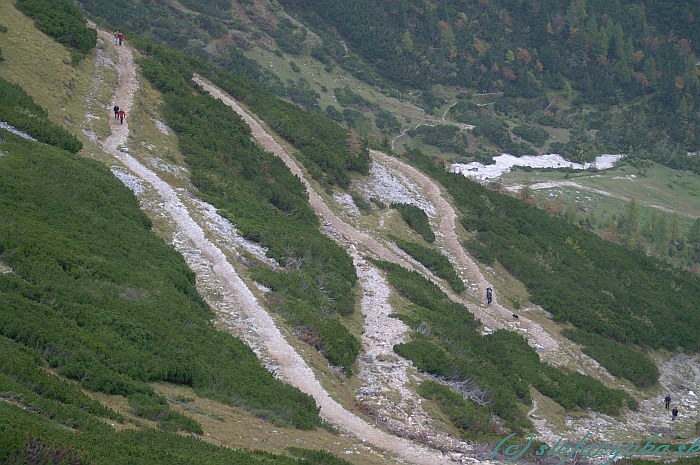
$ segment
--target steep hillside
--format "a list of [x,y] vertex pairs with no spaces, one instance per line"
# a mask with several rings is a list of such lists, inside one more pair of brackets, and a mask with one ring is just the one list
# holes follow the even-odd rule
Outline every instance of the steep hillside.
[[[367,148],[378,139],[363,137],[361,114],[374,114],[389,132],[399,130],[392,119],[348,84],[327,91],[344,110],[342,127],[310,104],[299,107],[275,96],[256,73],[248,73],[256,82],[150,40],[166,33],[154,15],[162,11],[163,22],[182,20],[187,51],[192,54],[238,23],[213,19],[228,14],[228,2],[117,2],[127,19],[139,12],[142,37],[128,31],[125,45],[113,45],[112,32],[99,30],[93,51],[65,50],[7,3],[13,19],[1,31],[13,40],[0,74],[0,119],[55,146],[18,138],[1,130],[0,175],[0,272],[5,389],[2,415],[11,432],[2,458],[10,462],[48,456],[76,463],[113,463],[132,453],[144,463],[215,463],[348,463],[327,453],[298,449],[298,445],[331,451],[354,463],[463,463],[481,461],[509,434],[536,434],[540,441],[587,431],[598,441],[644,440],[660,430],[666,441],[682,443],[694,434],[699,366],[695,304],[700,292],[698,278],[611,244],[521,202],[446,172],[444,163],[411,149],[399,156]],[[269,33],[284,53],[298,58],[328,37],[307,32],[277,4],[248,2],[234,5],[234,12],[271,20]],[[35,41],[54,51],[38,59],[61,79],[45,84],[22,68],[22,57]],[[405,134],[430,143],[460,144],[456,133],[443,126],[425,126]],[[76,19],[78,11],[55,2],[28,2],[39,24],[47,11]],[[95,37],[78,20],[44,31],[66,44],[65,36]],[[669,392],[684,413],[673,423],[657,400]],[[267,452],[227,451],[171,432],[182,431],[216,445]],[[122,124],[110,112],[116,103],[128,112]],[[100,3],[83,2],[88,9],[112,18]],[[472,112],[474,104],[452,105],[453,113]],[[535,139],[539,134],[513,128],[513,132]],[[483,300],[487,287],[495,290],[493,302]]]
[[[697,132],[700,82],[693,48],[699,41],[697,23],[700,12],[697,2],[646,1],[641,3],[568,1],[564,2],[532,2],[490,1],[471,4],[457,1],[355,2],[317,2],[301,0],[282,0],[281,4],[329,35],[335,31],[383,76],[392,81],[431,91],[432,84],[452,85],[484,92],[503,92],[505,97],[495,108],[500,115],[519,114],[528,123],[542,123],[546,126],[566,125],[579,119],[590,129],[599,130],[594,140],[603,150],[628,151],[630,147],[650,151],[656,140],[665,137],[689,152],[698,149]],[[618,109],[583,116],[580,112],[586,103],[606,110],[612,105],[621,105]],[[520,126],[515,134],[534,143],[535,127]],[[694,167],[692,159],[674,163],[667,155],[662,159],[678,167]],[[487,132],[486,136],[506,150],[509,140],[500,141]],[[568,120],[557,110],[571,102]],[[640,124],[650,129],[650,134],[640,136],[636,126]],[[624,109],[632,103],[642,106],[632,112]],[[329,48],[324,49],[334,59],[342,59]],[[473,116],[467,122],[475,124],[481,120]],[[647,121],[641,121],[640,113],[646,113]]]

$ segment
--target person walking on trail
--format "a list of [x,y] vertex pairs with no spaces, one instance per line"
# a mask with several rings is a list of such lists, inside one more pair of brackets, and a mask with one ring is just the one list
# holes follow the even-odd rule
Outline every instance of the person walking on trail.
[[120,34],[117,30],[114,34],[114,44],[117,45],[118,45],[119,41],[119,34]]
[[119,114],[120,124],[123,124],[124,120],[124,119],[126,115],[125,111],[122,108],[120,111],[119,109]]
[[486,289],[486,293],[487,303],[490,305],[492,303],[493,295],[493,291],[490,287]]
[[672,421],[675,421],[677,418],[678,414],[678,410],[675,406],[672,411]]
[[119,111],[120,109],[118,105],[115,105],[113,108],[114,114],[114,118],[115,120],[119,118]]
[[671,401],[672,399],[670,395],[667,395],[664,400],[665,404],[665,409],[668,410],[669,410]]
[[124,34],[120,32],[118,34],[118,38],[119,46],[121,46],[124,39]]

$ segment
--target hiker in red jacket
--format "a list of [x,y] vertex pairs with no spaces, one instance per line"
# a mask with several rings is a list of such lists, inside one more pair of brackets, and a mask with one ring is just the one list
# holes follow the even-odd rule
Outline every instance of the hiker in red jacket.
[[122,108],[119,112],[120,124],[123,124],[124,119],[126,115],[125,111]]
[[118,34],[118,41],[120,46],[121,46],[124,39],[124,34],[120,32]]

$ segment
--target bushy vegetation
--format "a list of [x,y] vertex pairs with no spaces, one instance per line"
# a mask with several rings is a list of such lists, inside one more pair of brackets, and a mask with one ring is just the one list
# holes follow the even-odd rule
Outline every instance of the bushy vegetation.
[[386,133],[397,132],[402,128],[397,118],[391,113],[387,111],[382,109],[378,109],[376,113],[375,124],[380,131]]
[[335,88],[334,93],[336,100],[341,107],[347,107],[352,106],[361,109],[372,109],[373,105],[360,95],[352,90],[348,85],[342,88]]
[[513,134],[517,135],[525,140],[538,146],[542,146],[546,141],[548,137],[547,131],[542,128],[536,126],[528,125],[517,125],[512,130]]
[[380,262],[379,266],[387,272],[389,282],[398,292],[413,304],[398,316],[415,331],[412,341],[393,347],[398,354],[413,361],[420,370],[448,379],[458,381],[470,381],[483,390],[489,411],[501,417],[509,429],[520,430],[531,427],[525,408],[513,407],[531,405],[530,385],[568,410],[588,408],[610,414],[617,414],[625,407],[636,408],[634,400],[622,391],[608,388],[590,377],[558,369],[541,362],[538,355],[522,336],[512,331],[500,330],[482,337],[477,331],[479,324],[465,307],[452,301],[438,288],[417,273],[408,271],[396,265]]
[[28,134],[40,141],[76,153],[82,149],[82,143],[72,134],[60,126],[49,121],[46,109],[35,103],[33,99],[19,86],[0,77],[0,120],[7,122],[15,128]]
[[[5,153],[0,159],[0,260],[14,270],[0,276],[0,334],[35,351],[43,362],[61,375],[76,381],[84,388],[141,400],[140,404],[160,402],[147,382],[164,381],[191,386],[198,394],[245,408],[275,423],[309,429],[321,425],[314,399],[279,381],[262,366],[251,350],[240,340],[213,328],[212,314],[195,289],[194,276],[180,256],[151,232],[149,221],[139,209],[136,199],[105,167],[89,160],[73,157],[64,151],[8,135],[1,148]],[[197,426],[165,413],[166,421],[196,431]]]
[[324,115],[307,112],[278,98],[231,73],[209,68],[206,72],[207,76],[220,87],[238,100],[244,103],[272,129],[295,147],[298,151],[299,158],[312,176],[323,184],[349,187],[351,171],[367,175],[370,165],[370,158],[366,143]]
[[97,34],[95,30],[87,27],[84,17],[72,1],[68,0],[16,0],[15,3],[18,9],[34,20],[38,29],[50,36],[60,43],[70,48],[75,62],[90,54],[96,43]]
[[106,423],[94,418],[89,426],[78,426],[72,430],[54,421],[48,416],[29,408],[22,408],[24,404],[12,405],[18,401],[12,400],[8,402],[0,402],[0,432],[0,463],[16,464],[29,463],[80,465],[112,465],[116,463],[127,463],[135,465],[185,465],[195,463],[205,465],[228,465],[235,464],[258,465],[350,465],[347,461],[321,451],[298,450],[294,452],[299,458],[272,454],[265,452],[233,449],[211,445],[198,438],[173,434],[148,428],[138,429],[128,429],[118,432]]
[[[675,269],[659,261],[602,240],[592,233],[571,225],[519,200],[490,191],[462,176],[445,172],[416,150],[407,153],[410,160],[440,181],[452,196],[464,217],[462,223],[467,230],[477,232],[476,239],[513,275],[527,286],[533,301],[552,313],[558,321],[568,321],[584,332],[599,334],[603,339],[589,338],[587,348],[591,353],[602,354],[607,344],[595,351],[592,346],[607,339],[648,347],[675,350],[679,347],[695,350],[700,342],[700,315],[694,310],[700,297],[700,279],[693,274]],[[608,369],[615,372],[623,367],[614,368],[613,363],[628,363],[608,358],[605,363]],[[634,379],[648,379],[650,373],[646,372],[641,378],[631,375]]]
[[392,203],[390,207],[397,210],[409,227],[421,235],[426,242],[433,243],[435,239],[435,236],[430,226],[427,214],[420,208],[412,204],[398,203]]
[[437,276],[446,280],[452,289],[456,292],[462,292],[465,288],[463,281],[461,280],[448,258],[438,251],[429,247],[426,247],[420,244],[402,240],[394,237],[394,242],[403,250],[426,267]]
[[422,397],[436,401],[440,409],[459,430],[461,435],[464,439],[477,440],[492,440],[496,438],[497,426],[492,423],[489,409],[468,398],[444,385],[433,381],[424,381],[419,387],[418,392]]
[[251,140],[250,128],[234,112],[220,101],[198,91],[189,79],[192,73],[188,59],[181,54],[167,51],[164,47],[141,43],[148,57],[141,62],[145,74],[163,94],[167,106],[164,112],[167,124],[178,134],[180,147],[192,172],[192,181],[206,199],[220,209],[220,213],[235,223],[242,234],[268,248],[268,255],[278,261],[284,269],[276,272],[261,265],[252,271],[253,278],[273,290],[277,297],[270,300],[271,307],[282,314],[297,330],[299,337],[321,351],[333,365],[342,367],[349,374],[359,352],[360,343],[340,322],[338,315],[349,315],[354,311],[355,299],[353,288],[357,280],[352,260],[342,248],[319,231],[318,219],[309,205],[303,184],[288,169],[280,159],[263,150]]
[[573,330],[566,330],[564,333],[566,337],[582,345],[584,353],[598,361],[614,376],[626,378],[639,387],[648,387],[656,383],[659,375],[659,371],[655,363],[642,353],[639,349],[617,342],[594,333],[589,333],[577,329]]
[[460,128],[453,125],[441,124],[433,126],[421,125],[406,132],[409,136],[420,139],[424,143],[438,148],[443,152],[453,152],[460,155],[465,155],[467,147],[469,146],[469,140],[467,134]]

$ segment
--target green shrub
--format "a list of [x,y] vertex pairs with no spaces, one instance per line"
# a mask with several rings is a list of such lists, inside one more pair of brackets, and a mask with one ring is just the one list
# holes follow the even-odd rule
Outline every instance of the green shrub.
[[397,238],[393,238],[394,242],[403,250],[414,258],[439,277],[446,280],[452,289],[456,292],[462,292],[465,288],[463,281],[456,272],[449,259],[439,252],[431,248],[423,246],[419,244],[401,240]]
[[38,105],[20,86],[0,78],[0,120],[7,122],[17,129],[30,135],[42,142],[76,153],[82,149],[82,144],[76,137],[66,130],[50,121],[46,109]]
[[516,126],[512,129],[512,133],[538,146],[542,146],[546,141],[548,137],[548,132],[544,129],[536,126],[528,125],[520,125]]
[[424,381],[419,385],[418,393],[423,397],[437,402],[440,409],[460,431],[461,436],[465,439],[477,440],[496,439],[497,426],[491,423],[491,415],[487,407],[481,406],[472,400],[466,399],[460,394],[443,385],[433,381]]
[[625,378],[631,381],[637,386],[642,388],[652,386],[658,381],[659,371],[655,363],[639,350],[633,347],[603,337],[594,333],[587,333],[577,329],[565,330],[564,335],[570,339],[582,345],[585,353],[601,363],[612,375]]
[[35,21],[38,29],[50,36],[60,43],[70,48],[73,53],[73,57],[76,62],[89,54],[96,45],[97,31],[86,26],[85,19],[73,2],[66,0],[16,0],[17,8]]
[[421,235],[426,242],[431,243],[435,241],[435,236],[430,227],[428,216],[422,209],[412,204],[398,203],[392,203],[390,207],[397,210],[409,227]]

